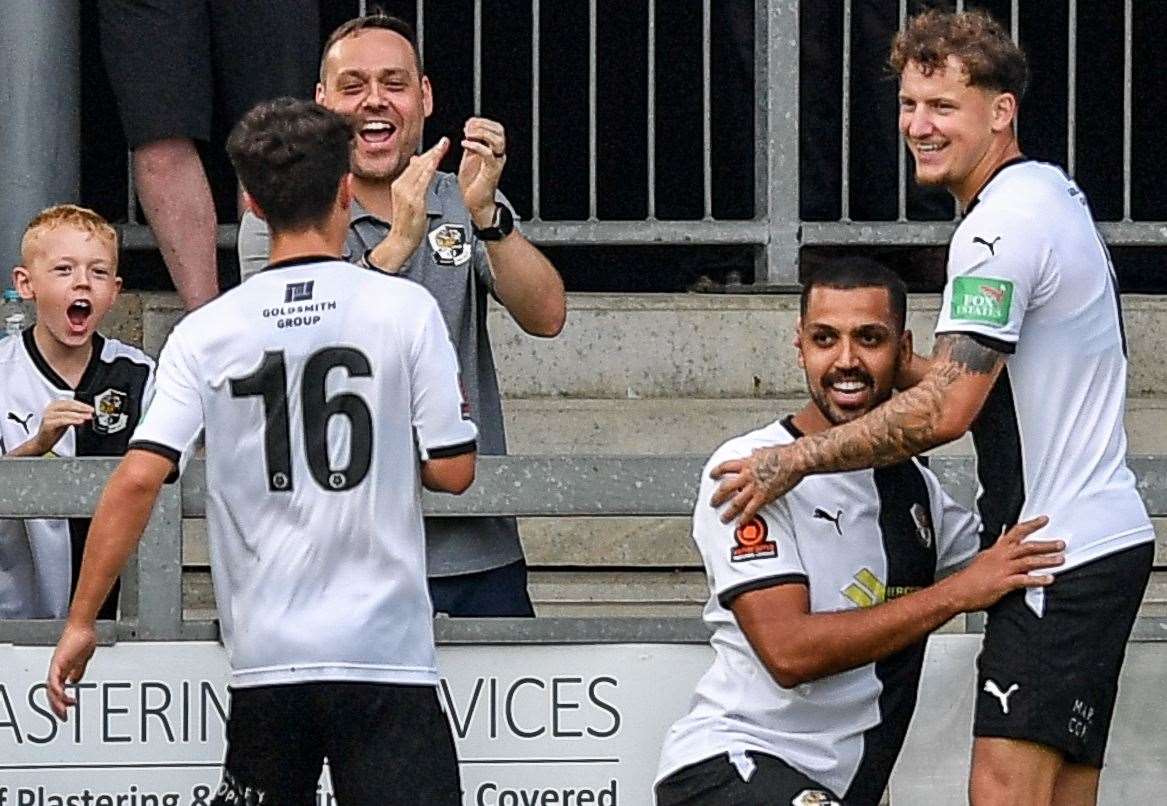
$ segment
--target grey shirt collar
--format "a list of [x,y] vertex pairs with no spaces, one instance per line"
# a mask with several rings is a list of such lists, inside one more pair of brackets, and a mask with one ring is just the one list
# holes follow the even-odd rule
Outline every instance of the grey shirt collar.
[[[379,218],[362,205],[354,195],[350,205],[350,224],[363,220],[371,221],[387,227],[389,222]],[[443,213],[443,206],[436,192],[438,184],[436,180],[432,181],[427,191],[427,217],[440,217]]]

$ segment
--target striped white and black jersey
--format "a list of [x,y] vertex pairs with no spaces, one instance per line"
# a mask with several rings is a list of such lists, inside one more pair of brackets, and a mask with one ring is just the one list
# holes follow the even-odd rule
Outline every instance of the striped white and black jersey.
[[776,757],[855,804],[878,804],[899,751],[915,704],[924,651],[923,641],[884,660],[787,689],[779,686],[755,654],[729,608],[734,598],[745,592],[792,582],[808,585],[812,613],[872,606],[927,586],[970,560],[978,549],[979,524],[975,515],[955,504],[942,490],[936,477],[914,460],[880,469],[810,476],[763,510],[749,525],[723,524],[709,502],[716,486],[708,472],[723,461],[747,457],[756,448],[792,442],[799,435],[789,418],[723,444],[705,467],[693,520],[693,535],[707,571],[710,595],[703,617],[711,628],[716,660],[698,684],[689,713],[672,726],[665,740],[657,779],[715,755],[759,751]]
[[438,681],[426,576],[419,462],[474,451],[476,427],[463,417],[456,358],[435,300],[421,285],[332,259],[316,257],[279,262],[189,315],[173,331],[160,357],[156,398],[130,446],[152,451],[184,465],[205,428],[207,511],[213,581],[223,637],[237,687],[316,681],[360,681],[433,685]]
[[[972,429],[981,488],[979,502],[987,544],[1015,522],[1046,514],[1051,521],[1042,533],[1067,541],[1067,561],[1059,572],[1154,538],[1151,524],[1125,460],[1127,442],[1123,423],[1127,366],[1125,338],[1114,270],[1081,189],[1054,165],[1020,159],[1000,167],[973,202],[951,241],[947,282],[936,332],[964,333],[1008,355],[1005,368]],[[1027,597],[1040,615],[1041,589],[1032,589]]]
[[[94,333],[90,361],[75,389],[54,370],[37,347],[32,326],[18,337],[9,337],[0,344],[0,454],[13,450],[38,432],[46,406],[57,400],[73,399],[94,406],[94,418],[85,426],[68,428],[49,455],[64,457],[112,457],[122,455],[153,391],[154,361],[135,347]],[[64,618],[77,578],[90,519],[0,520],[0,618]],[[98,614],[101,619],[116,617],[116,588]]]

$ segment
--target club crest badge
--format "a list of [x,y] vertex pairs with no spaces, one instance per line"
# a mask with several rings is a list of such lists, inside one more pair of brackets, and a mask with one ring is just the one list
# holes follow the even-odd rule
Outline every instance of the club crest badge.
[[448,266],[459,266],[464,264],[471,258],[471,246],[466,236],[466,230],[463,225],[444,224],[429,232],[428,241],[433,250],[434,259],[437,264]]
[[831,795],[827,792],[822,790],[804,790],[792,800],[792,806],[840,806],[839,802]]
[[128,423],[129,396],[124,392],[110,388],[95,397],[94,402],[95,413],[93,423],[94,431],[100,434],[109,435],[117,433],[125,429]]

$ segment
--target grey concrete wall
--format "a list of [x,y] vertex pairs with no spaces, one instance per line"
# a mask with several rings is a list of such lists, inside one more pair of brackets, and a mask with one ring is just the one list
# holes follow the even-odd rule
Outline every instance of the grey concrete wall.
[[[565,332],[551,340],[531,337],[521,332],[499,305],[493,303],[488,320],[505,398],[635,399],[640,398],[762,398],[801,397],[805,385],[791,342],[797,316],[798,298],[792,295],[752,296],[677,294],[648,295],[570,294]],[[1129,392],[1132,396],[1167,395],[1167,299],[1163,297],[1128,295],[1123,298],[1131,361]],[[140,307],[141,331],[133,328],[134,315],[125,318],[126,333],[155,355],[181,311],[173,294],[124,294],[119,306]],[[914,295],[910,301],[909,325],[917,338],[917,350],[928,352],[939,302],[937,295]]]
[[[656,397],[756,398],[802,395],[805,386],[791,344],[799,303],[795,296],[657,295],[604,295],[574,294],[569,297],[568,324],[559,338],[549,341],[526,337],[497,306],[489,319],[505,394],[514,397],[651,398]],[[1167,394],[1167,363],[1161,359],[1167,349],[1167,298],[1129,295],[1124,297],[1124,309],[1131,355],[1130,394]],[[938,295],[914,295],[910,301],[909,325],[917,339],[917,351],[928,352],[939,303]]]

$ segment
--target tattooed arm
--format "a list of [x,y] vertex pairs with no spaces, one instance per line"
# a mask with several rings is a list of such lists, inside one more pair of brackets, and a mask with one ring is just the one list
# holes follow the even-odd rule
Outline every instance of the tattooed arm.
[[913,387],[922,381],[932,365],[932,358],[912,352],[908,360],[901,364],[894,381],[894,388],[898,391],[904,391]]
[[807,474],[848,471],[892,464],[960,437],[966,432],[982,408],[1004,364],[1005,355],[963,333],[938,334],[929,366],[914,386],[855,420],[803,438],[788,445],[756,450],[748,459],[726,462],[714,469],[712,476],[722,480],[712,502],[715,507],[730,502],[721,516],[726,522],[736,517],[747,523],[760,507],[790,490]]

